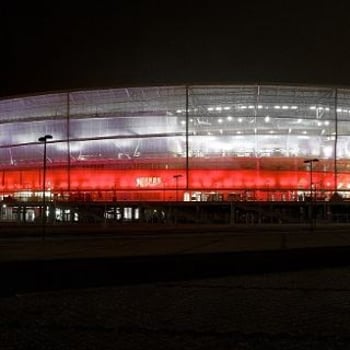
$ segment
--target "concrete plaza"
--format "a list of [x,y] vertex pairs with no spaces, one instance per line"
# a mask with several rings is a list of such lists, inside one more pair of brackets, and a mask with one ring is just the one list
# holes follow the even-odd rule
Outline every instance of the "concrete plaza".
[[252,349],[350,349],[350,320],[348,311],[350,303],[350,233],[347,224],[311,228],[307,225],[179,226],[153,225],[147,226],[127,225],[90,227],[59,227],[48,227],[44,237],[39,227],[2,227],[0,238],[0,273],[2,278],[0,298],[0,343],[2,349],[180,349],[211,349],[215,348]]

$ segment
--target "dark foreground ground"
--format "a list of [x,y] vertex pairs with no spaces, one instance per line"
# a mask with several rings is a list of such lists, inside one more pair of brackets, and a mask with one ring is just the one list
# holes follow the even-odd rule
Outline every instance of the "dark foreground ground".
[[206,349],[350,349],[350,267],[331,268],[250,275],[237,275],[217,278],[147,283],[143,284],[19,294],[0,299],[0,339],[1,349]]
[[350,231],[348,227],[319,229],[313,232],[286,227],[282,230],[256,229],[245,232],[231,228],[218,230],[154,232],[132,234],[128,230],[120,234],[101,236],[48,236],[43,240],[36,235],[0,236],[0,277],[0,349],[226,349],[350,349]]

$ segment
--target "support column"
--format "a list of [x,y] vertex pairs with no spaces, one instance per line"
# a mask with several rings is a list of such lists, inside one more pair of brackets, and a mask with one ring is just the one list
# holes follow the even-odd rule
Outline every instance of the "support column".
[[188,86],[186,86],[186,191],[188,190],[189,186],[189,115],[188,111],[189,107],[189,97]]
[[67,134],[66,132],[67,148],[67,189],[69,196],[70,194],[70,186],[71,180],[70,176],[71,170],[71,166],[70,147],[70,95],[71,94],[67,93],[67,117],[66,122],[67,122],[66,126]]
[[338,184],[338,179],[337,158],[337,154],[338,134],[338,111],[337,113],[338,105],[338,90],[336,87],[335,92],[335,107],[334,105],[335,111],[335,129],[334,152],[334,192],[337,192]]

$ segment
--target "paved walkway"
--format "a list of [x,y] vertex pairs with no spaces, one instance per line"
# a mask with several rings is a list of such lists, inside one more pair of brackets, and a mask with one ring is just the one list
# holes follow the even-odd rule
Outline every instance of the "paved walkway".
[[22,349],[73,349],[77,350],[96,349],[224,349],[251,350],[273,349],[296,350],[312,349],[325,350],[342,350],[350,348],[350,318],[349,314],[350,300],[350,268],[312,270],[271,274],[236,276],[221,278],[145,284],[21,294],[0,299],[0,339],[1,349],[13,350]]

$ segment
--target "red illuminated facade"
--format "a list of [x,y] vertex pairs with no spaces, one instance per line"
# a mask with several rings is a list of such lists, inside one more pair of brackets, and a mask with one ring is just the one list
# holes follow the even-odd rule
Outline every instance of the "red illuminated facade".
[[[45,189],[50,199],[106,201],[152,201],[273,200],[290,201],[305,200],[312,190],[316,198],[328,200],[335,191],[347,198],[350,184],[350,90],[324,87],[253,85],[220,86],[182,86],[126,88],[86,91],[73,91],[31,96],[16,97],[0,101],[1,144],[0,149],[0,193],[3,198],[10,196],[23,201],[42,198],[43,180],[43,143],[37,140],[48,133],[54,137],[47,141]],[[306,160],[317,159],[312,168]]]

